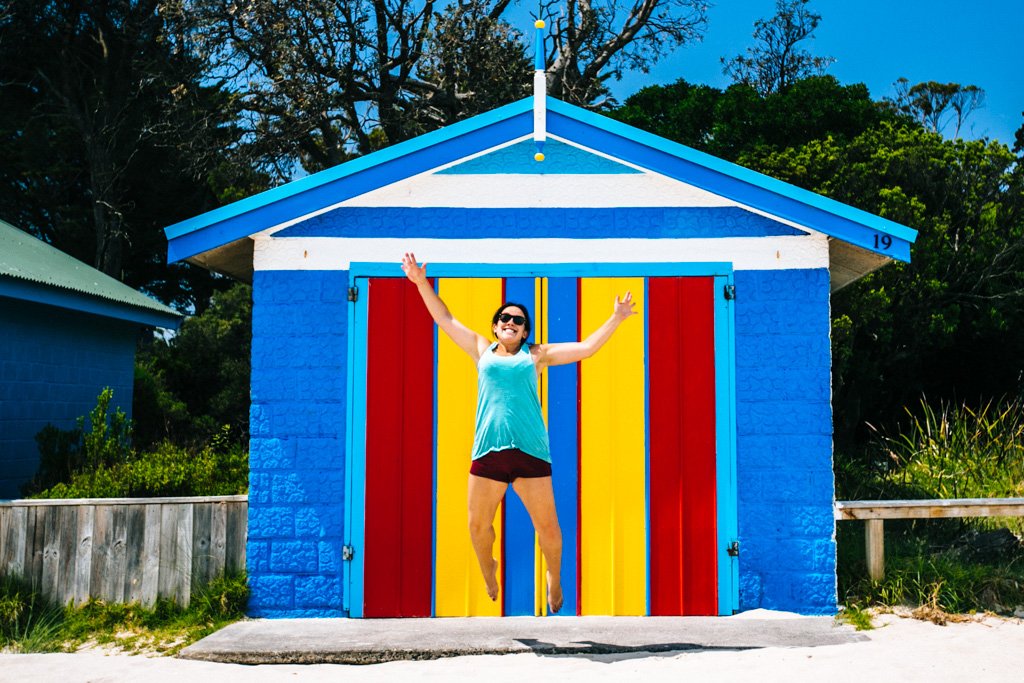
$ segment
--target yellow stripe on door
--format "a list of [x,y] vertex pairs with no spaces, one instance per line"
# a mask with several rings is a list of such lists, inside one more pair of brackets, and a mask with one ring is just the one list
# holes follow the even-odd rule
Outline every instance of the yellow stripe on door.
[[580,311],[581,335],[585,339],[611,316],[615,297],[631,291],[639,314],[624,321],[609,341],[596,355],[582,362],[580,385],[580,439],[581,555],[580,559],[581,615],[642,615],[646,613],[645,436],[643,278],[586,278],[581,281]]
[[[439,329],[437,349],[437,455],[435,573],[435,615],[440,616],[501,616],[501,596],[496,603],[489,599],[469,535],[467,505],[467,485],[471,460],[477,392],[477,373],[472,359]],[[502,279],[467,279],[439,279],[439,293],[456,319],[471,328],[489,337],[491,315],[501,303]],[[496,540],[495,557],[500,561],[502,510],[500,506],[495,519]]]
[[[536,330],[534,334],[535,341],[540,344],[548,344],[548,278],[536,278],[535,283],[535,290],[536,312],[534,316]],[[547,616],[547,587],[546,578],[547,566],[539,544],[539,536],[535,533],[535,546],[534,550],[535,558],[535,616]],[[541,374],[539,380],[540,398],[544,422],[548,425],[548,391],[547,370]],[[563,561],[566,554],[563,549]]]

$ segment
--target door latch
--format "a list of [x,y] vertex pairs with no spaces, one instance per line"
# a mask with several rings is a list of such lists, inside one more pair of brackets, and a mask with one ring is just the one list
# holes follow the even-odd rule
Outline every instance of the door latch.
[[731,557],[738,557],[740,550],[739,541],[732,541],[727,547],[727,554]]
[[353,546],[349,545],[345,545],[342,549],[342,559],[345,561],[352,561],[355,552]]

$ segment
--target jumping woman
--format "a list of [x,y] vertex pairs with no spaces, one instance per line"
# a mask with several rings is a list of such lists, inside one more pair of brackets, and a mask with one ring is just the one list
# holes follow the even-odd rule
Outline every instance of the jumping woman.
[[496,536],[492,522],[510,483],[524,504],[536,530],[547,567],[548,604],[551,612],[556,614],[564,603],[560,575],[562,540],[555,507],[548,436],[542,416],[538,392],[538,376],[547,367],[575,363],[593,355],[607,342],[623,320],[636,313],[630,292],[620,301],[616,296],[611,317],[583,342],[525,344],[532,328],[528,308],[518,303],[504,303],[491,319],[492,342],[455,319],[426,278],[426,262],[418,266],[414,254],[405,253],[401,265],[408,279],[415,285],[436,325],[475,361],[478,371],[478,398],[475,433],[468,487],[468,515],[470,536],[491,600],[498,598],[497,563],[492,554]]

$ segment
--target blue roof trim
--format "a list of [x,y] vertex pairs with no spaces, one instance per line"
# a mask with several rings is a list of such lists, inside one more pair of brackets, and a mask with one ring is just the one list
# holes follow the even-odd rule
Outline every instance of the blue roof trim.
[[630,174],[642,174],[642,171],[599,155],[556,140],[547,140],[544,149],[544,162],[535,162],[536,143],[531,139],[493,151],[439,171],[435,175],[482,174],[557,175]]
[[470,119],[421,136],[236,202],[166,228],[165,234],[169,241],[168,262],[174,262],[225,244],[371,190],[457,160],[469,153],[495,146],[529,133],[532,128],[532,101],[527,98]]
[[135,324],[177,330],[183,320],[177,315],[163,314],[158,311],[123,304],[65,289],[59,289],[38,283],[10,278],[0,277],[0,296],[54,306],[80,312],[123,321]]
[[[807,226],[874,252],[905,261],[910,259],[909,245],[916,240],[917,231],[897,223],[657,136],[563,102],[548,97],[548,133],[572,140],[588,139],[588,145],[613,156],[778,216]],[[888,249],[884,245],[886,235],[890,238]]]
[[275,237],[425,237],[447,239],[500,237],[597,239],[602,238],[684,238],[757,237],[808,234],[788,225],[738,207],[547,208],[420,208],[398,207],[340,207],[275,233]]
[[[166,228],[169,241],[168,260],[172,262],[207,251],[364,193],[528,134],[532,129],[532,98],[528,98],[324,171]],[[549,97],[547,129],[553,135],[579,142],[624,161],[703,188],[756,209],[789,220],[882,255],[904,261],[910,261],[910,246],[918,232],[899,224],[777,180]]]

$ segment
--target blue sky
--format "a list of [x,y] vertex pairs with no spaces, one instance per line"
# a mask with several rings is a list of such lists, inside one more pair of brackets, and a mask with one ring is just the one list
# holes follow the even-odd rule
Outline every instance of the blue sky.
[[[838,59],[827,72],[845,84],[864,82],[875,99],[893,94],[892,83],[904,76],[912,83],[934,81],[978,85],[986,91],[986,106],[973,115],[961,135],[976,138],[986,136],[1012,145],[1014,132],[1024,123],[1024,50],[1019,46],[1024,34],[1024,0],[931,0],[812,0],[810,8],[823,17],[813,40],[805,42],[811,53]],[[719,58],[737,55],[752,44],[753,23],[757,19],[775,14],[775,0],[719,0],[709,12],[710,23],[703,43],[681,48],[658,63],[648,74],[630,74],[611,88],[620,101],[645,85],[671,83],[679,78],[723,88],[730,82],[722,73]]]

